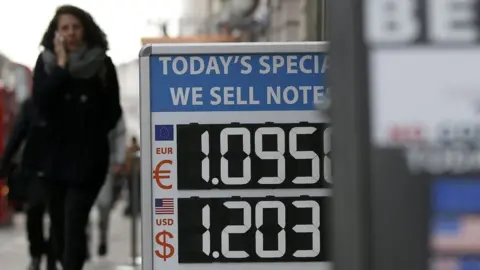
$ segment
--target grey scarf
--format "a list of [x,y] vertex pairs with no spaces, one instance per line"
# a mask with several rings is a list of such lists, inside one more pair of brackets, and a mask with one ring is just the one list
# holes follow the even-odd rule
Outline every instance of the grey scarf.
[[[84,48],[74,52],[70,52],[68,55],[68,60],[67,64],[69,72],[73,78],[90,78],[99,73],[104,66],[106,54],[104,49],[96,47],[93,48],[89,49]],[[56,55],[52,51],[45,49],[42,53],[42,59],[44,63],[46,73],[49,74],[57,65]]]

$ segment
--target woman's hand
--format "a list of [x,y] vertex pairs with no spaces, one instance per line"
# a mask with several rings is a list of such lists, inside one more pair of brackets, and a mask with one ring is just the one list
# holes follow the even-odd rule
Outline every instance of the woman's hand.
[[57,57],[57,65],[63,68],[65,67],[67,63],[68,57],[63,40],[62,36],[60,34],[56,34],[53,42],[54,44],[54,51]]

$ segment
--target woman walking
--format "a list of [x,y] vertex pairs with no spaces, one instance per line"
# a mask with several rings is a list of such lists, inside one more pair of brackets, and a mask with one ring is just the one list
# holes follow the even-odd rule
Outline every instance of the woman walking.
[[119,96],[119,89],[115,67],[106,53],[108,46],[106,36],[89,13],[77,7],[66,5],[58,8],[45,33],[41,42],[43,51],[38,58],[34,69],[33,100],[39,114],[44,120],[40,126],[39,136],[42,136],[50,151],[43,157],[42,161],[49,211],[53,228],[53,238],[55,249],[62,258],[63,270],[81,270],[85,262],[86,244],[86,227],[91,209],[105,180],[109,161],[108,133],[113,129],[121,115]]

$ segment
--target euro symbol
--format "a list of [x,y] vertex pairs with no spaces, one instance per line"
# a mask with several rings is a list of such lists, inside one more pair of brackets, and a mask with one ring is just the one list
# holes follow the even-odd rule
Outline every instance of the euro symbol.
[[174,254],[175,249],[174,248],[169,242],[168,244],[168,239],[172,239],[174,237],[170,232],[164,230],[164,231],[160,232],[155,236],[155,240],[157,244],[161,246],[161,250],[155,250],[155,255],[160,258],[165,262],[167,259],[171,258]]
[[162,183],[162,179],[170,179],[171,170],[161,170],[162,166],[165,164],[173,165],[172,164],[172,160],[161,160],[157,165],[154,171],[153,172],[153,179],[156,180],[157,185],[161,188],[163,189],[167,189],[167,190],[172,188],[172,185],[166,185]]

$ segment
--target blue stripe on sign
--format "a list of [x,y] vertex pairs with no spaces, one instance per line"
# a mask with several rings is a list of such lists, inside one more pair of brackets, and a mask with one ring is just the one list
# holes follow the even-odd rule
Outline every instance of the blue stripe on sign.
[[434,182],[432,196],[432,206],[434,211],[438,213],[441,212],[466,213],[480,213],[480,179],[447,178],[443,178]]
[[480,270],[480,261],[479,257],[466,257],[461,259],[461,265],[459,269],[460,270]]
[[328,62],[326,55],[322,53],[299,54],[293,53],[289,54],[222,55],[151,56],[150,63],[151,112],[199,111],[275,111],[314,110],[316,104],[325,102],[327,93],[325,78]]

